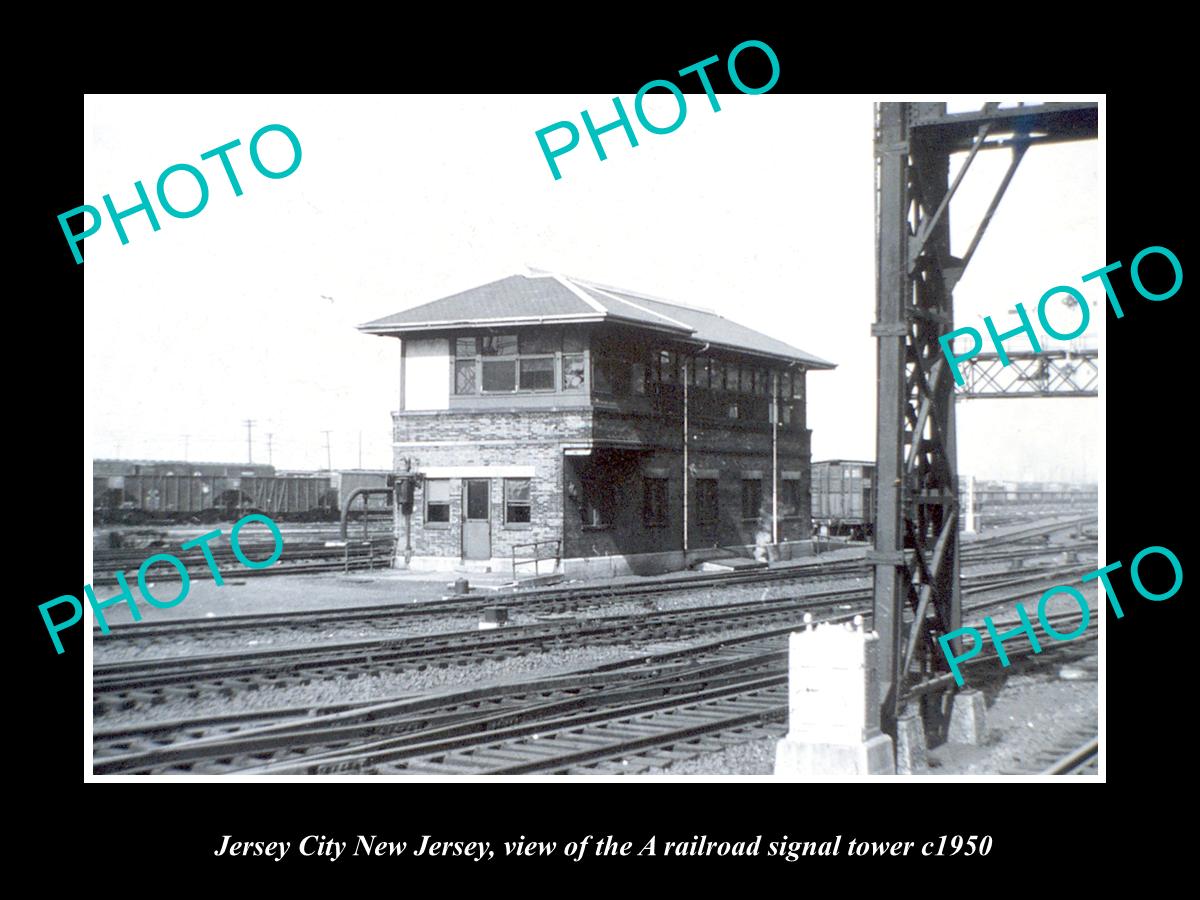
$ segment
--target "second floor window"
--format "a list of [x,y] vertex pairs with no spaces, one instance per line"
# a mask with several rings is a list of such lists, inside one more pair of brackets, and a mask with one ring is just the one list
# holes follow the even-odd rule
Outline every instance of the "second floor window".
[[454,394],[459,395],[529,392],[584,391],[586,370],[582,336],[554,329],[517,334],[502,334],[455,338],[454,343]]

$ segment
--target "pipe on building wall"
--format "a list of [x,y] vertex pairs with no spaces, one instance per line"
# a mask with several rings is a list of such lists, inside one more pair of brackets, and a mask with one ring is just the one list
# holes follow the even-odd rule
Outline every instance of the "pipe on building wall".
[[771,415],[772,423],[772,543],[779,545],[778,491],[779,487],[778,466],[778,446],[779,405],[778,401],[779,389],[778,371],[772,368],[771,372],[772,392],[772,411]]
[[407,341],[401,338],[400,357],[399,403],[398,409],[403,412],[406,407],[406,387],[405,383],[406,375],[406,351]]
[[694,364],[695,357],[703,354],[711,347],[711,342],[706,342],[694,356],[685,356],[681,354],[682,369],[681,376],[683,387],[683,454],[682,458],[683,474],[683,488],[682,492],[683,510],[683,533],[682,546],[685,556],[689,549],[689,479],[690,475],[689,462],[690,441],[689,424],[689,388],[688,369],[689,363]]
[[689,548],[689,417],[689,407],[688,374],[689,358],[685,356],[681,360],[682,364],[683,400],[683,488],[682,492],[683,512],[682,520],[683,524],[683,531],[682,548],[685,554],[684,564],[686,565],[686,554]]

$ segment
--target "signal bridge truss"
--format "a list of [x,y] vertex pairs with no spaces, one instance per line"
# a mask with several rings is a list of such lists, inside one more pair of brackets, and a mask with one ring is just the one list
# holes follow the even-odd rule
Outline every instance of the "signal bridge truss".
[[1008,352],[1010,364],[1005,366],[997,353],[982,353],[958,364],[964,383],[956,389],[957,399],[1028,397],[1097,397],[1098,371],[1097,349],[1074,350],[1046,350],[1042,352]]

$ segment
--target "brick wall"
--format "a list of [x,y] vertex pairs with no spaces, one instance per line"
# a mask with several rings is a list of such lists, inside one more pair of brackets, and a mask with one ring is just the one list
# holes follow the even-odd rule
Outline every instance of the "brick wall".
[[[407,458],[418,471],[447,466],[534,466],[535,474],[530,484],[531,523],[506,524],[503,477],[490,478],[490,518],[492,558],[510,559],[514,545],[537,541],[561,539],[563,526],[562,464],[564,444],[585,440],[590,431],[591,410],[524,410],[506,409],[475,413],[460,412],[404,413],[394,414],[395,458],[397,469],[403,469]],[[450,478],[450,523],[425,523],[426,491],[423,485],[415,492],[412,522],[412,542],[414,555],[461,558],[464,478]],[[403,541],[403,523],[399,523],[400,537]]]
[[[491,478],[491,542],[493,559],[510,558],[513,546],[537,540],[562,539],[564,557],[643,554],[679,550],[682,546],[683,461],[681,420],[658,415],[649,409],[513,408],[473,411],[400,412],[394,415],[396,470],[403,470],[406,458],[417,471],[449,466],[533,466],[536,473],[531,482],[531,523],[506,526],[502,478]],[[765,423],[691,422],[690,467],[718,473],[718,523],[704,526],[697,524],[694,480],[690,485],[689,548],[753,545],[761,529],[769,530],[772,493],[771,426]],[[632,463],[622,466],[613,521],[604,528],[592,528],[581,519],[579,502],[564,496],[564,447],[594,443],[627,448]],[[413,554],[458,559],[462,557],[463,478],[450,478],[450,523],[425,523],[425,488],[416,490],[412,523]],[[810,535],[810,501],[809,496],[810,433],[804,429],[778,430],[778,469],[803,472],[800,516],[780,521],[780,541],[806,540]],[[667,525],[649,528],[643,520],[643,478],[648,472],[667,477]],[[742,521],[742,475],[755,470],[762,472],[762,508],[759,520]],[[568,457],[566,475],[569,480],[590,457]],[[397,524],[403,542],[403,522]]]

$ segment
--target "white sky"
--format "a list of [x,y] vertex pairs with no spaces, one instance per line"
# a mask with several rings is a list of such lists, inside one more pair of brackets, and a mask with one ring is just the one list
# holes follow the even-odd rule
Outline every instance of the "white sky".
[[[180,458],[199,460],[246,460],[246,418],[254,419],[254,460],[266,463],[269,431],[278,468],[319,468],[325,465],[324,429],[330,429],[334,467],[357,466],[360,430],[364,466],[391,468],[390,418],[398,393],[398,341],[357,333],[355,325],[535,266],[703,306],[839,364],[837,370],[810,374],[808,419],[815,457],[874,457],[875,377],[872,98],[768,95],[718,95],[723,110],[713,114],[704,95],[689,95],[687,120],[672,135],[649,135],[634,121],[640,144],[631,149],[620,129],[603,136],[609,159],[600,163],[583,131],[580,147],[558,159],[564,178],[553,180],[533,133],[561,119],[611,121],[611,95],[327,97],[88,96],[85,100],[85,202],[101,208],[108,192],[119,211],[137,203],[133,182],[140,179],[153,199],[158,173],[176,162],[195,164],[209,180],[209,205],[192,219],[172,219],[155,203],[162,230],[154,233],[141,212],[123,221],[131,242],[122,247],[109,220],[85,245],[85,457]],[[1057,284],[1075,285],[1093,300],[1092,334],[1103,322],[1103,288],[1078,277],[1104,264],[1097,184],[1098,145],[1095,141],[1030,149],[956,294],[958,324],[982,325],[983,314],[1001,318],[1020,300],[1033,315],[1041,292]],[[1090,480],[1097,477],[1097,400],[981,400],[959,404],[959,461],[963,474],[1025,480]],[[1009,159],[1003,151],[980,154],[964,182],[952,221],[956,252],[962,252]],[[299,136],[304,160],[292,176],[272,181],[256,173],[247,154],[250,136],[269,123],[283,123]],[[200,154],[236,138],[243,142],[230,155],[245,194],[235,198],[217,160],[200,161]],[[266,165],[281,170],[291,158],[286,139],[273,133],[261,145]],[[169,197],[184,210],[198,197],[185,174],[168,181]],[[673,120],[674,100],[666,96],[646,105],[652,122]]]

